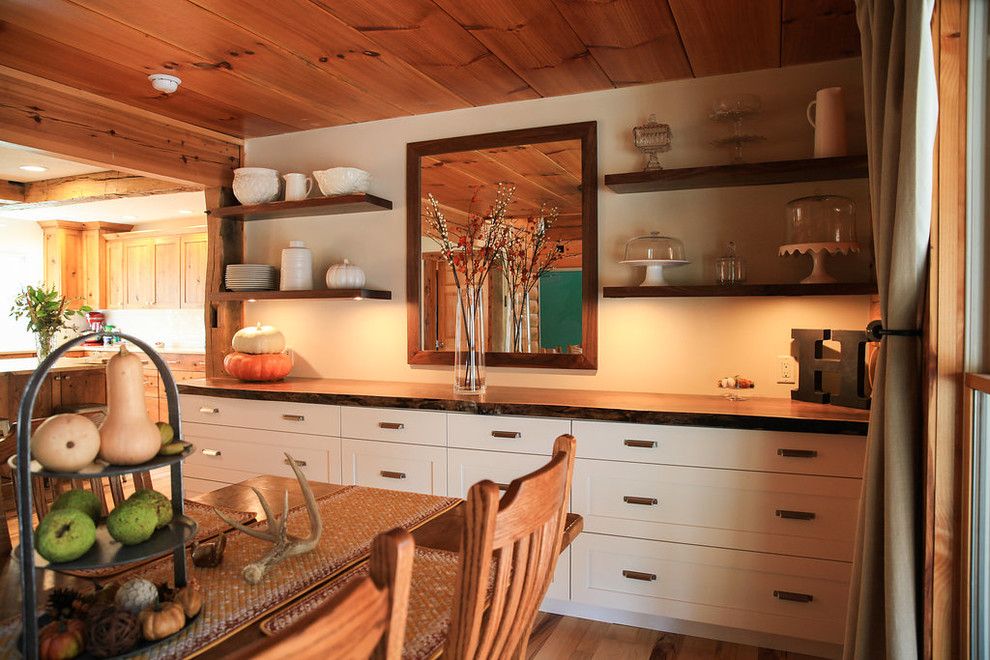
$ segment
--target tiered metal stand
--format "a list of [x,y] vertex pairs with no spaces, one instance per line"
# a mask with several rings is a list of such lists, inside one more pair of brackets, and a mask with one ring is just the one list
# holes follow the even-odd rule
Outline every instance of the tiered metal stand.
[[21,566],[24,658],[37,660],[39,650],[37,609],[38,605],[35,587],[35,569],[78,570],[129,563],[157,556],[172,551],[175,587],[185,586],[187,580],[185,543],[195,535],[198,524],[184,515],[182,473],[182,462],[193,450],[189,447],[179,455],[157,457],[143,464],[132,466],[110,466],[99,472],[63,473],[44,471],[32,473],[42,477],[77,479],[96,478],[150,470],[167,465],[171,467],[171,494],[174,521],[157,532],[146,542],[131,546],[120,545],[110,537],[104,526],[98,527],[96,543],[87,553],[75,561],[50,564],[34,552],[32,483],[29,457],[32,413],[39,388],[54,363],[75,346],[89,339],[109,336],[130,342],[142,349],[156,366],[165,389],[169,413],[169,423],[172,427],[177,441],[182,439],[177,386],[165,362],[153,348],[141,340],[123,333],[89,333],[67,342],[56,349],[43,361],[31,376],[22,396],[19,408],[17,435],[17,497],[20,537],[18,553]]

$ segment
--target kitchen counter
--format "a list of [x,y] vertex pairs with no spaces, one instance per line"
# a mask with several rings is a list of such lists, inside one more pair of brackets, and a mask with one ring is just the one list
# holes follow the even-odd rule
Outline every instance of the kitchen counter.
[[[60,358],[49,371],[54,372],[77,371],[99,369],[103,368],[103,361],[98,358]],[[35,371],[39,364],[36,357],[18,358],[0,360],[0,374],[21,375],[29,375]]]
[[231,379],[210,379],[188,380],[177,385],[180,393],[235,398],[340,405],[453,411],[480,414],[542,416],[658,424],[858,435],[866,435],[870,411],[775,398],[752,398],[740,401],[731,401],[721,396],[553,389],[490,386],[482,396],[455,395],[450,385],[372,381],[288,378],[283,381],[267,383],[247,383]]
[[[205,354],[205,348],[201,347],[195,347],[167,345],[154,346],[155,350],[160,353],[181,354],[189,354],[200,355]],[[98,352],[116,353],[122,344],[115,344],[111,346],[97,345],[81,345],[77,348],[82,350]],[[131,343],[126,343],[128,350],[141,353],[141,349]]]

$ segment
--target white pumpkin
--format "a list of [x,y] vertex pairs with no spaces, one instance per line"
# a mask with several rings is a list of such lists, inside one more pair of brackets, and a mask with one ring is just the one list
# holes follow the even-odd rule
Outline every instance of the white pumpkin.
[[285,338],[281,331],[273,326],[264,326],[259,322],[256,327],[247,327],[237,331],[232,339],[232,347],[236,352],[254,354],[260,354],[279,353],[285,350],[286,343]]
[[32,456],[47,470],[58,472],[76,472],[92,463],[100,450],[100,433],[94,422],[85,416],[74,414],[60,414],[47,418],[32,435],[30,445]]
[[363,287],[366,280],[364,271],[359,267],[351,263],[348,259],[344,259],[343,264],[335,264],[328,269],[326,276],[326,282],[329,289],[359,289]]
[[156,604],[159,600],[159,593],[155,584],[145,578],[132,578],[123,584],[116,593],[114,600],[116,606],[133,614],[137,613]]

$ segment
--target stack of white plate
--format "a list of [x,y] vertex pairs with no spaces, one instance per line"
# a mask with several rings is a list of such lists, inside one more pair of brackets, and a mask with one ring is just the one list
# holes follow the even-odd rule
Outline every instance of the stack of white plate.
[[256,291],[275,290],[277,286],[276,268],[268,265],[252,264],[230,264],[226,266],[225,283],[227,288],[232,291]]

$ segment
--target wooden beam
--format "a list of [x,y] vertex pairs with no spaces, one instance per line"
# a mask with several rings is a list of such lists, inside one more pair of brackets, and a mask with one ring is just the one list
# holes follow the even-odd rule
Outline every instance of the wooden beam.
[[149,176],[204,186],[230,185],[234,168],[239,167],[241,158],[241,141],[122,104],[4,67],[0,68],[0,140],[80,161]]
[[963,491],[968,480],[961,470],[964,424],[965,294],[967,78],[967,3],[963,0],[937,0],[932,24],[939,92],[939,109],[935,181],[936,195],[932,226],[926,367],[927,393],[925,469],[926,523],[924,631],[924,658],[967,657],[961,653],[968,633],[964,624],[962,557],[968,541],[961,535]]
[[144,177],[124,172],[105,171],[76,176],[32,182],[23,184],[23,203],[5,207],[5,210],[46,207],[132,197],[144,197],[154,195],[201,191],[203,186],[193,186]]
[[13,202],[18,203],[23,202],[25,195],[25,185],[19,182],[13,181],[0,180],[0,201],[7,202]]

